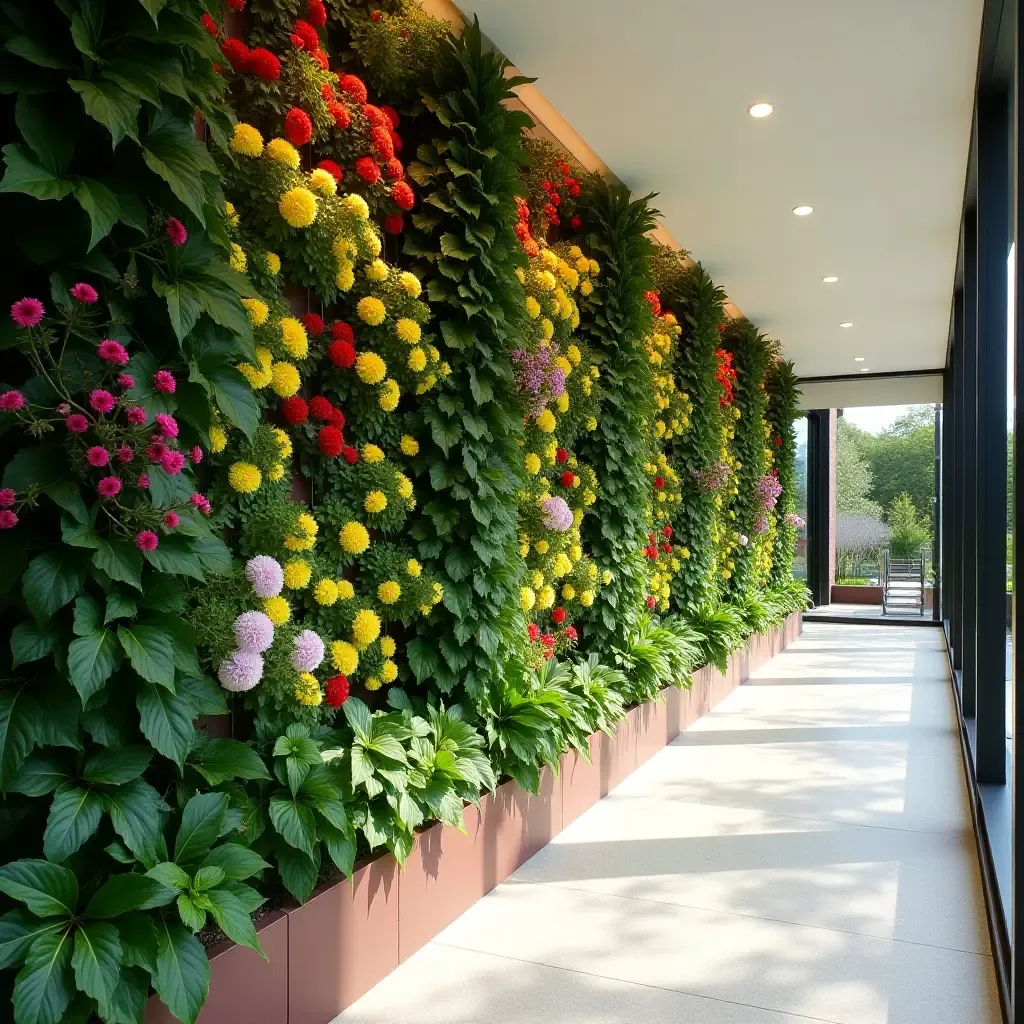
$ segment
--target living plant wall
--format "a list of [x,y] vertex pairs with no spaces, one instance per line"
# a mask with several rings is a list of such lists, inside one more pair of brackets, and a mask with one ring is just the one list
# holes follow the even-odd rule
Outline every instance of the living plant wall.
[[612,733],[628,707],[656,696],[803,605],[803,589],[792,582],[794,373],[775,347],[746,322],[727,323],[721,293],[702,268],[650,241],[656,209],[573,165],[511,102],[519,84],[473,24],[458,38],[409,0],[58,1],[2,8],[4,163],[0,203],[8,244],[0,415],[0,570],[5,646],[0,674],[0,996],[19,1024],[91,1020],[140,1022],[151,990],[183,1021],[195,1021],[210,983],[205,947],[225,936],[259,950],[253,915],[352,871],[357,859],[383,847],[405,862],[418,826],[435,819],[462,828],[463,807],[508,778],[536,792],[542,771],[601,728]]

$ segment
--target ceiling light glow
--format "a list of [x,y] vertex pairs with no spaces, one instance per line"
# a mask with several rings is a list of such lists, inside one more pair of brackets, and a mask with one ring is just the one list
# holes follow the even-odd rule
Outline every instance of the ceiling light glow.
[[869,368],[861,368],[859,372],[864,373],[870,372]]
[[840,328],[853,328],[853,322],[846,321],[839,324]]
[[809,205],[801,205],[793,208],[792,212],[797,216],[803,217],[811,214],[814,208]]
[[822,278],[823,283],[830,284],[838,282],[839,278],[833,275],[829,275]]
[[862,362],[865,361],[865,357],[854,357],[854,361],[858,362]]
[[751,117],[758,119],[767,117],[773,113],[774,107],[772,103],[764,101],[753,103],[748,109],[748,111]]

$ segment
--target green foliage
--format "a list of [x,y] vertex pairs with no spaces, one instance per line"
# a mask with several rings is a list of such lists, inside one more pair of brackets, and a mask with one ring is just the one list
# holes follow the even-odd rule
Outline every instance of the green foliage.
[[792,362],[779,359],[768,370],[765,382],[768,399],[767,420],[771,429],[769,442],[782,491],[776,506],[776,530],[769,581],[771,585],[784,584],[790,578],[797,530],[785,517],[795,513],[796,461],[796,438],[793,425],[796,418],[801,394]]
[[836,479],[836,500],[837,514],[841,516],[882,519],[882,507],[870,497],[874,486],[874,477],[870,465],[864,456],[862,447],[868,436],[841,418],[837,428]]
[[858,434],[859,446],[872,474],[871,499],[884,509],[889,509],[897,498],[905,492],[909,495],[919,516],[926,522],[930,522],[933,513],[935,440],[934,406],[913,406],[890,427],[878,435]]
[[650,459],[647,422],[653,409],[653,389],[643,341],[653,322],[643,294],[650,284],[647,265],[652,246],[647,236],[657,212],[650,207],[651,196],[631,201],[628,189],[591,182],[580,203],[589,248],[597,253],[602,272],[591,303],[582,301],[580,331],[593,348],[607,394],[596,430],[580,439],[580,457],[596,471],[601,486],[594,512],[584,523],[583,540],[599,565],[611,567],[612,581],[600,590],[588,617],[591,650],[606,659],[613,642],[632,626],[643,605],[646,588],[646,572],[641,551],[646,541],[649,482],[643,466]]
[[922,521],[910,495],[905,492],[896,497],[888,511],[888,520],[890,528],[890,550],[893,557],[898,558],[917,557],[922,546],[926,545],[930,537],[930,531],[927,525]]
[[644,611],[625,636],[621,647],[614,648],[615,660],[626,676],[627,686],[625,696],[630,703],[641,703],[658,698],[661,688],[670,685],[682,689],[690,686],[690,672],[698,663],[700,652],[700,636],[689,624],[678,618],[670,618],[660,623]]
[[470,695],[482,694],[507,660],[517,658],[514,638],[522,636],[523,620],[518,610],[518,579],[523,567],[516,545],[517,490],[520,484],[518,442],[522,435],[521,415],[513,388],[510,353],[521,341],[526,317],[524,291],[513,271],[527,262],[512,232],[519,170],[525,160],[520,137],[530,118],[502,104],[525,79],[503,77],[507,62],[497,51],[486,51],[476,22],[458,40],[450,39],[440,56],[433,83],[424,88],[423,101],[430,112],[428,135],[408,173],[423,186],[423,206],[406,235],[405,252],[415,259],[439,324],[444,352],[453,369],[437,402],[423,411],[419,467],[425,491],[434,491],[412,528],[422,556],[443,565],[444,602],[423,628],[440,651],[433,681],[447,692],[460,680]]
[[699,663],[712,665],[723,673],[727,671],[729,655],[743,642],[745,624],[739,612],[728,604],[697,606],[688,615],[688,623],[700,638],[698,644],[700,651]]

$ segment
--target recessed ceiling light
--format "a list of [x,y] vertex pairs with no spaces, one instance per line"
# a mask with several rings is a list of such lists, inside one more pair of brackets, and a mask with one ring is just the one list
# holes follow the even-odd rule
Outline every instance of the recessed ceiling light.
[[838,325],[842,328],[853,328],[853,322],[846,321],[848,322],[843,322]]
[[796,215],[801,217],[810,215],[813,211],[813,207],[809,205],[801,205],[793,208],[792,212]]
[[865,357],[854,357],[854,361],[858,362],[862,362],[865,361]]
[[822,277],[823,283],[829,284],[838,282],[839,278],[833,275]]
[[772,103],[768,102],[756,102],[749,107],[748,111],[751,117],[759,119],[767,117],[773,113],[774,107]]
[[870,372],[869,369],[870,368],[861,368],[860,371],[862,373]]

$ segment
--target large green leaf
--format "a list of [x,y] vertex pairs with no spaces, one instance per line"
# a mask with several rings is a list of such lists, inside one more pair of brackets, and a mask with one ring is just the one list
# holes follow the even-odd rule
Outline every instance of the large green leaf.
[[255,929],[248,912],[240,900],[228,891],[221,889],[210,889],[204,893],[204,898],[214,919],[223,932],[235,942],[249,947],[257,951],[264,959],[269,960],[260,946]]
[[61,1019],[75,991],[70,968],[72,953],[72,938],[69,930],[40,936],[30,947],[23,967],[16,977],[13,994],[14,1017],[18,1024],[57,1024]]
[[78,989],[97,1001],[101,1013],[105,1013],[119,982],[121,959],[121,947],[118,931],[113,925],[101,922],[82,924],[76,931],[72,964]]
[[180,864],[204,856],[221,833],[229,803],[227,793],[204,793],[193,796],[186,805],[175,841],[174,861]]
[[351,877],[353,870],[357,847],[354,834],[350,831],[346,832],[329,825],[321,826],[322,839],[332,860],[338,868],[347,877]]
[[206,192],[202,177],[203,173],[216,174],[216,167],[207,151],[195,137],[191,122],[182,120],[166,108],[154,116],[151,129],[141,139],[143,158],[151,170],[165,180],[179,200],[184,203],[205,227]]
[[136,702],[140,715],[140,726],[143,733],[155,749],[181,767],[191,747],[194,734],[193,720],[194,714],[194,705],[188,693],[173,694],[163,688],[141,684],[136,696]]
[[70,644],[68,650],[68,670],[71,682],[77,689],[84,707],[92,695],[101,689],[104,683],[116,669],[121,660],[121,652],[114,635],[110,630],[105,630],[80,637]]
[[170,638],[163,632],[151,626],[137,625],[121,625],[118,629],[118,638],[136,672],[144,679],[173,691],[175,670],[173,648]]
[[98,784],[120,785],[138,778],[147,767],[152,758],[152,750],[140,745],[136,745],[96,751],[88,758],[82,770],[82,778],[89,783]]
[[165,573],[189,576],[201,582],[205,581],[198,555],[193,551],[190,539],[179,535],[165,538],[156,549],[145,553],[145,558],[157,570]]
[[102,787],[103,801],[114,828],[125,844],[145,865],[150,866],[166,856],[165,845],[162,834],[162,824],[164,815],[169,809],[157,791],[140,778],[120,786]]
[[40,936],[52,933],[66,926],[62,920],[38,918],[23,908],[17,908],[0,917],[0,969],[4,969],[21,963],[33,942]]
[[29,618],[17,624],[11,634],[12,668],[35,661],[57,652],[60,644],[60,634],[52,621],[41,625]]
[[5,791],[8,785],[18,772],[39,738],[40,709],[37,701],[25,690],[4,689],[0,693],[0,791]]
[[41,752],[37,751],[27,758],[8,787],[8,791],[32,797],[38,797],[48,794],[64,783],[70,781],[71,777],[67,768],[54,752]]
[[142,558],[141,552],[128,540],[119,537],[109,541],[97,537],[98,542],[93,559],[95,565],[104,571],[111,579],[128,584],[138,590],[142,590],[141,578]]
[[153,983],[157,993],[168,1008],[183,1024],[194,1024],[208,992],[210,976],[210,967],[206,953],[199,941],[181,925],[164,918],[158,924],[157,970],[153,977]]
[[316,845],[317,835],[313,812],[306,806],[294,799],[282,797],[272,797],[269,806],[270,816],[276,830],[289,845],[311,856]]
[[193,285],[187,281],[165,281],[154,275],[152,286],[154,292],[164,298],[171,326],[179,342],[182,343],[195,326],[202,312],[201,305],[196,295]]
[[74,139],[48,97],[19,92],[16,107],[16,122],[23,137],[43,165],[56,175],[60,176],[66,171],[74,152]]
[[[122,948],[123,964],[142,967],[151,973],[156,971],[157,936],[156,929],[152,916],[139,912],[129,912],[118,915],[116,926],[119,932]],[[161,886],[173,900],[176,890]]]
[[228,709],[225,699],[225,691],[210,679],[206,677],[190,677],[186,676],[177,681],[176,689],[178,694],[186,697],[191,701],[193,717],[200,715],[218,715],[227,714]]
[[62,546],[39,555],[30,562],[23,577],[23,593],[28,607],[38,621],[43,622],[79,594],[85,581],[87,555],[81,550]]
[[108,187],[93,178],[80,178],[75,187],[75,197],[90,218],[91,234],[87,251],[91,251],[99,242],[108,235],[119,217],[120,209],[117,197]]
[[284,843],[280,843],[276,852],[277,867],[282,881],[298,902],[305,903],[316,883],[319,867],[319,847],[315,852],[316,856],[312,858],[307,854]]
[[134,910],[144,910],[167,905],[174,897],[176,892],[148,875],[126,873],[112,876],[95,894],[85,908],[86,918],[103,919],[115,918]]
[[78,898],[78,882],[73,872],[61,866],[37,859],[24,859],[0,866],[0,890],[12,898],[25,904],[32,913],[39,917],[69,917],[74,913]]
[[210,785],[216,785],[231,778],[258,779],[270,778],[262,758],[250,746],[237,740],[227,739],[216,739],[206,741],[194,749],[189,759]]
[[102,801],[96,792],[66,784],[57,790],[52,801],[43,840],[44,855],[51,861],[62,862],[79,849],[82,845],[98,828],[102,815]]
[[41,200],[54,199],[58,200],[71,193],[74,187],[73,182],[57,175],[36,161],[28,148],[19,144],[9,144],[3,147],[6,169],[4,176],[0,183],[0,192],[20,192]]
[[261,856],[251,849],[236,843],[223,843],[213,848],[202,861],[202,867],[214,866],[223,869],[226,878],[241,881],[270,866]]
[[3,474],[2,485],[18,491],[23,491],[33,487],[45,488],[63,479],[68,473],[67,461],[62,451],[57,445],[41,444],[21,448],[6,466]]
[[78,598],[75,602],[73,629],[76,636],[82,637],[99,631],[101,624],[101,611],[99,602],[92,596],[85,594]]
[[92,118],[105,126],[111,133],[113,149],[126,136],[134,139],[138,139],[137,122],[141,102],[112,81],[100,78],[93,81],[78,79],[69,79],[67,84],[81,96],[86,112]]
[[218,407],[228,421],[238,427],[250,440],[260,420],[260,412],[251,388],[239,372],[233,367],[224,367],[206,375],[214,389],[214,394]]
[[119,982],[111,1002],[112,1011],[120,1024],[144,1024],[146,1007],[150,989],[149,978],[145,972],[133,967],[123,967],[120,972]]

